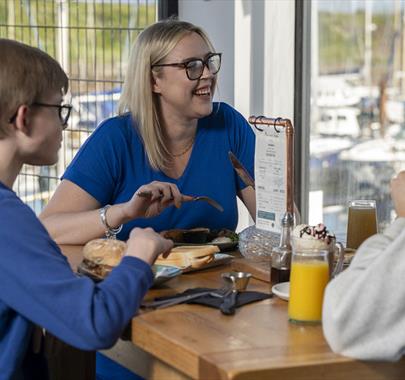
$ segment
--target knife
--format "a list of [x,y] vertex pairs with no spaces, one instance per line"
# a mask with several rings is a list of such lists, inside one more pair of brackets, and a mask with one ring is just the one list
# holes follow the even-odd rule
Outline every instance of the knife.
[[238,175],[247,186],[251,186],[254,190],[255,188],[255,183],[253,179],[249,173],[241,163],[231,151],[229,151],[228,154],[229,157],[233,167],[237,173]]
[[214,291],[211,289],[191,294],[180,296],[179,296],[172,298],[154,301],[147,301],[142,303],[141,305],[142,307],[151,308],[155,308],[159,309],[180,304],[205,295],[212,293]]

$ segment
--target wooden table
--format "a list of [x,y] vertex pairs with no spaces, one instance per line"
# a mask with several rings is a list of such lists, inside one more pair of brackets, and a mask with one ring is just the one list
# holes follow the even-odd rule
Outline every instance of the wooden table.
[[[274,298],[238,308],[234,316],[225,316],[215,309],[197,305],[179,305],[166,309],[143,312],[132,320],[132,342],[114,356],[146,379],[184,379],[188,378],[201,379],[298,379],[303,380],[329,379],[344,380],[403,379],[405,375],[405,360],[394,363],[361,362],[334,354],[329,348],[323,336],[321,326],[303,326],[290,324],[287,317],[287,302]],[[200,287],[217,287],[221,285],[220,273],[226,271],[227,267],[220,267],[181,276],[171,280],[161,289],[153,289],[147,294],[147,299],[162,295],[174,294],[187,288]],[[81,260],[80,247],[62,247],[73,267]],[[269,292],[269,284],[253,279],[249,284],[249,290]],[[121,342],[118,346],[126,345]]]

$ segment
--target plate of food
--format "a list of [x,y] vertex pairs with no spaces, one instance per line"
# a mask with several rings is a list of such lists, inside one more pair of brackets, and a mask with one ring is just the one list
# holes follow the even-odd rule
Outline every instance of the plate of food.
[[225,253],[220,253],[219,247],[215,245],[199,245],[195,244],[193,245],[183,245],[175,247],[172,249],[167,257],[159,256],[156,261],[157,266],[158,265],[174,266],[181,269],[183,273],[204,269],[228,263],[232,260],[233,256]]
[[235,250],[238,244],[238,235],[233,231],[226,229],[192,228],[194,229],[175,229],[163,231],[161,233],[164,237],[173,240],[175,246],[189,246],[194,245],[198,246],[205,245],[214,245],[218,247],[221,252]]
[[[109,239],[95,239],[86,244],[83,249],[83,260],[78,266],[77,273],[88,277],[95,281],[101,281],[105,279],[114,268],[118,265],[122,258],[126,249],[126,243],[122,241]],[[169,266],[156,264],[152,266],[152,270],[154,277],[153,286],[157,286],[162,284],[170,279],[182,274],[182,269],[172,265]]]

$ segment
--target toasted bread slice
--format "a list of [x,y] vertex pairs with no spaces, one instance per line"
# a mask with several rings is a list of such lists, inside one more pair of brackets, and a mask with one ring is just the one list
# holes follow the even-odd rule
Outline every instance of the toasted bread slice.
[[214,260],[214,254],[220,251],[218,247],[214,245],[203,245],[199,246],[184,246],[173,248],[167,258],[163,258],[161,254],[156,261],[156,264],[165,265],[170,265],[185,268],[189,267],[198,268]]

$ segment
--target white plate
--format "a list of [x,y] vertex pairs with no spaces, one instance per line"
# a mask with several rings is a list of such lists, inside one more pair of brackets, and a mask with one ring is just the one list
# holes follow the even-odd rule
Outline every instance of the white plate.
[[[171,279],[182,274],[182,270],[179,267],[162,265],[155,264],[153,266],[154,280],[152,286],[158,286]],[[92,271],[88,270],[86,266],[81,262],[78,267],[77,270],[78,275],[83,275],[88,277],[92,279],[97,282],[102,281],[104,278],[95,274]]]
[[179,268],[174,266],[168,266],[155,264],[154,266],[153,264],[154,279],[152,287],[153,286],[158,286],[169,280],[174,277],[179,276],[182,272],[183,271]]
[[272,288],[272,292],[280,298],[287,301],[289,300],[290,283],[288,282],[282,282],[284,283],[279,283],[273,286]]

